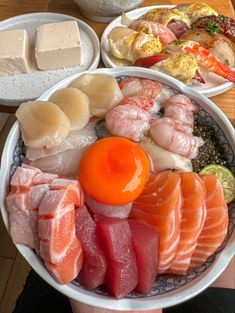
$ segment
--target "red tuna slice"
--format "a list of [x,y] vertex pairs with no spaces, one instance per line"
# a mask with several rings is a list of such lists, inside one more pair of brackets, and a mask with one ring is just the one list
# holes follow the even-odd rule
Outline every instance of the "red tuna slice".
[[101,243],[97,235],[96,229],[96,225],[89,213],[85,205],[80,208],[76,210],[76,234],[82,245],[84,257],[84,261],[83,266],[78,276],[77,281],[82,284],[85,288],[91,289],[95,288],[104,283],[107,268],[107,264],[105,256],[102,248]]
[[45,194],[49,189],[49,184],[45,184],[41,185],[31,186],[27,194],[27,201],[28,209],[32,210],[36,210],[38,209],[43,198]]
[[31,248],[36,249],[38,249],[39,245],[39,240],[37,232],[38,226],[38,213],[35,211],[20,210],[9,214],[10,230],[10,232],[13,242],[16,243],[24,244]]
[[12,192],[24,192],[28,191],[33,182],[34,177],[42,171],[36,168],[32,168],[18,167],[13,175],[10,183]]
[[11,192],[7,195],[6,199],[6,203],[7,209],[10,214],[12,214],[18,211],[26,211],[28,210],[27,197],[27,193],[13,193]]
[[39,215],[44,217],[45,218],[49,218],[58,217],[62,215],[67,212],[68,212],[68,207],[70,211],[71,210],[70,206],[67,205],[72,204],[74,209],[74,203],[78,201],[77,193],[72,190],[68,190],[64,189],[65,190],[48,190],[45,194],[40,204],[39,209]]
[[107,270],[106,283],[107,288],[110,294],[111,295],[117,298],[123,297],[133,290],[134,290],[138,282],[138,274],[136,260],[132,242],[132,237],[130,227],[127,220],[115,218],[108,218],[102,217],[101,219],[97,219],[97,230],[100,237],[105,248],[105,252],[107,259],[108,266]]
[[41,217],[38,222],[38,232],[40,239],[40,253],[41,257],[45,260],[56,264],[61,262],[65,256],[67,252],[69,246],[72,242],[75,235],[75,212],[74,207],[71,203],[66,209],[66,213],[61,216],[54,218],[50,219],[46,219]]
[[137,263],[138,273],[138,283],[135,289],[141,293],[148,293],[150,290],[156,278],[157,274],[157,265],[158,267],[156,256],[156,252],[158,249],[158,236],[156,232],[152,227],[147,225],[140,221],[136,220],[129,220],[129,223],[132,235],[132,240],[135,254]]
[[50,185],[50,189],[54,190],[59,190],[64,189],[74,191],[77,195],[77,197],[76,202],[74,196],[71,197],[73,197],[73,201],[75,201],[75,207],[78,207],[83,205],[84,203],[84,194],[80,184],[77,180],[70,179],[58,178],[59,179],[54,179]]
[[36,175],[33,180],[33,184],[35,185],[44,184],[50,184],[54,179],[58,178],[58,175],[50,173],[41,173],[37,175]]
[[81,245],[79,241],[76,237],[75,234],[73,240],[71,244],[68,248],[65,256],[61,262],[57,264],[55,264],[46,261],[45,264],[47,268],[54,278],[55,280],[61,284],[66,284],[70,282],[75,278],[76,278],[80,271],[82,267],[83,261],[83,255]]

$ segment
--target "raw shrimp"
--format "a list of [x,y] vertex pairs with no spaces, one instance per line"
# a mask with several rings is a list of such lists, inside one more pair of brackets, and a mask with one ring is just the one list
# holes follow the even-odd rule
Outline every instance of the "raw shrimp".
[[161,83],[153,80],[140,78],[136,77],[127,77],[122,80],[119,84],[119,86],[121,90],[124,97],[139,95],[147,97],[153,99],[159,94],[161,93],[163,87]]
[[128,138],[136,142],[140,141],[144,137],[144,133],[150,128],[150,116],[147,112],[140,108],[135,106],[125,104],[127,105],[123,105],[117,106],[108,112],[106,116],[106,126],[112,135],[120,136],[123,137]]
[[155,37],[159,38],[160,41],[162,45],[165,45],[172,41],[176,40],[176,36],[174,34],[168,27],[164,25],[153,21],[141,20],[135,20],[129,27],[132,29],[136,31],[144,30],[147,33],[151,34]]
[[137,95],[139,96],[136,96],[124,97],[119,104],[120,105],[131,105],[142,109],[146,111],[147,111],[152,108],[153,108],[154,104],[154,101],[151,99],[145,96]]
[[200,137],[196,137],[189,134],[185,131],[185,126],[187,130],[187,127],[184,122],[175,120],[171,118],[159,118],[161,119],[154,120],[151,124],[150,133],[152,137],[156,144],[165,149],[183,156],[192,159],[196,157],[198,153],[198,148],[203,145],[203,141]]
[[227,67],[223,64],[213,55],[206,49],[196,42],[188,40],[177,40],[167,45],[166,52],[170,53],[178,51],[184,51],[186,54],[195,56],[199,65],[206,67],[208,70],[228,80],[235,83],[235,71]]
[[193,111],[194,113],[196,109],[195,107],[187,96],[180,94],[179,94],[172,96],[169,100],[164,103],[165,113],[164,111],[164,116],[167,117],[173,118],[173,119],[182,121],[192,127],[189,129],[189,133],[192,133],[193,129],[194,120]]

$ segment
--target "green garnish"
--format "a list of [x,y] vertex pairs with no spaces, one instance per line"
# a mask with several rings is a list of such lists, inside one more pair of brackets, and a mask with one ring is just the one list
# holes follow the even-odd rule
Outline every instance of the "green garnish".
[[208,19],[205,23],[206,28],[207,32],[213,35],[218,34],[219,30],[219,28],[217,24],[209,20]]
[[225,24],[228,20],[228,17],[222,15],[218,15],[216,18],[217,21],[220,22],[225,22]]

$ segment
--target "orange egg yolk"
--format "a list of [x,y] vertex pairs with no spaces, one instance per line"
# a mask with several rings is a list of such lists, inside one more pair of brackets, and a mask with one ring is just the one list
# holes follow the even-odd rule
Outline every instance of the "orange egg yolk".
[[126,204],[136,199],[142,191],[148,178],[149,172],[149,161],[147,156],[139,145],[127,139],[120,137],[108,137],[97,141],[88,147],[83,156],[80,162],[79,169],[79,179],[82,186],[87,194],[97,201],[106,204],[119,205]]

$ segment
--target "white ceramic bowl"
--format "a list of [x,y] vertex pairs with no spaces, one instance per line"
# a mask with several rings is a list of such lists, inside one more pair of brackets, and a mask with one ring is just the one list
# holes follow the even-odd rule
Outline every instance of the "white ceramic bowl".
[[[23,245],[17,244],[16,247],[25,258],[34,270],[46,281],[57,290],[69,297],[81,302],[102,308],[117,310],[149,310],[167,307],[183,302],[199,293],[211,284],[222,272],[228,264],[235,252],[235,242],[231,235],[235,225],[235,203],[230,205],[230,219],[228,235],[220,249],[200,268],[192,272],[185,276],[179,277],[172,275],[165,275],[157,279],[149,295],[145,297],[139,296],[134,293],[123,299],[117,300],[107,295],[100,289],[93,291],[89,291],[72,283],[65,285],[61,285],[56,282],[48,272],[40,259],[36,255],[33,250]],[[198,108],[197,119],[202,123],[209,125],[213,128],[222,148],[226,151],[226,159],[230,166],[235,170],[235,138],[234,129],[226,117],[217,107],[217,106],[205,97],[176,80],[164,74],[158,73],[152,70],[128,67],[129,68],[100,69],[88,72],[97,73],[106,73],[120,78],[125,75],[142,77],[157,80],[189,96]],[[4,201],[9,189],[9,182],[11,175],[16,167],[21,164],[23,150],[22,149],[22,142],[19,138],[20,134],[19,125],[17,121],[13,126],[10,132],[5,145],[2,157],[0,180],[0,199],[1,211],[6,228],[9,230],[8,217]],[[39,100],[47,100],[54,91],[67,86],[77,77],[82,74],[76,74],[58,83],[42,95]]]
[[112,20],[116,17],[124,12],[131,10],[135,8],[141,3],[144,1],[142,0],[74,0],[74,1],[78,6],[82,14],[86,17],[97,22],[104,22],[106,23]]

